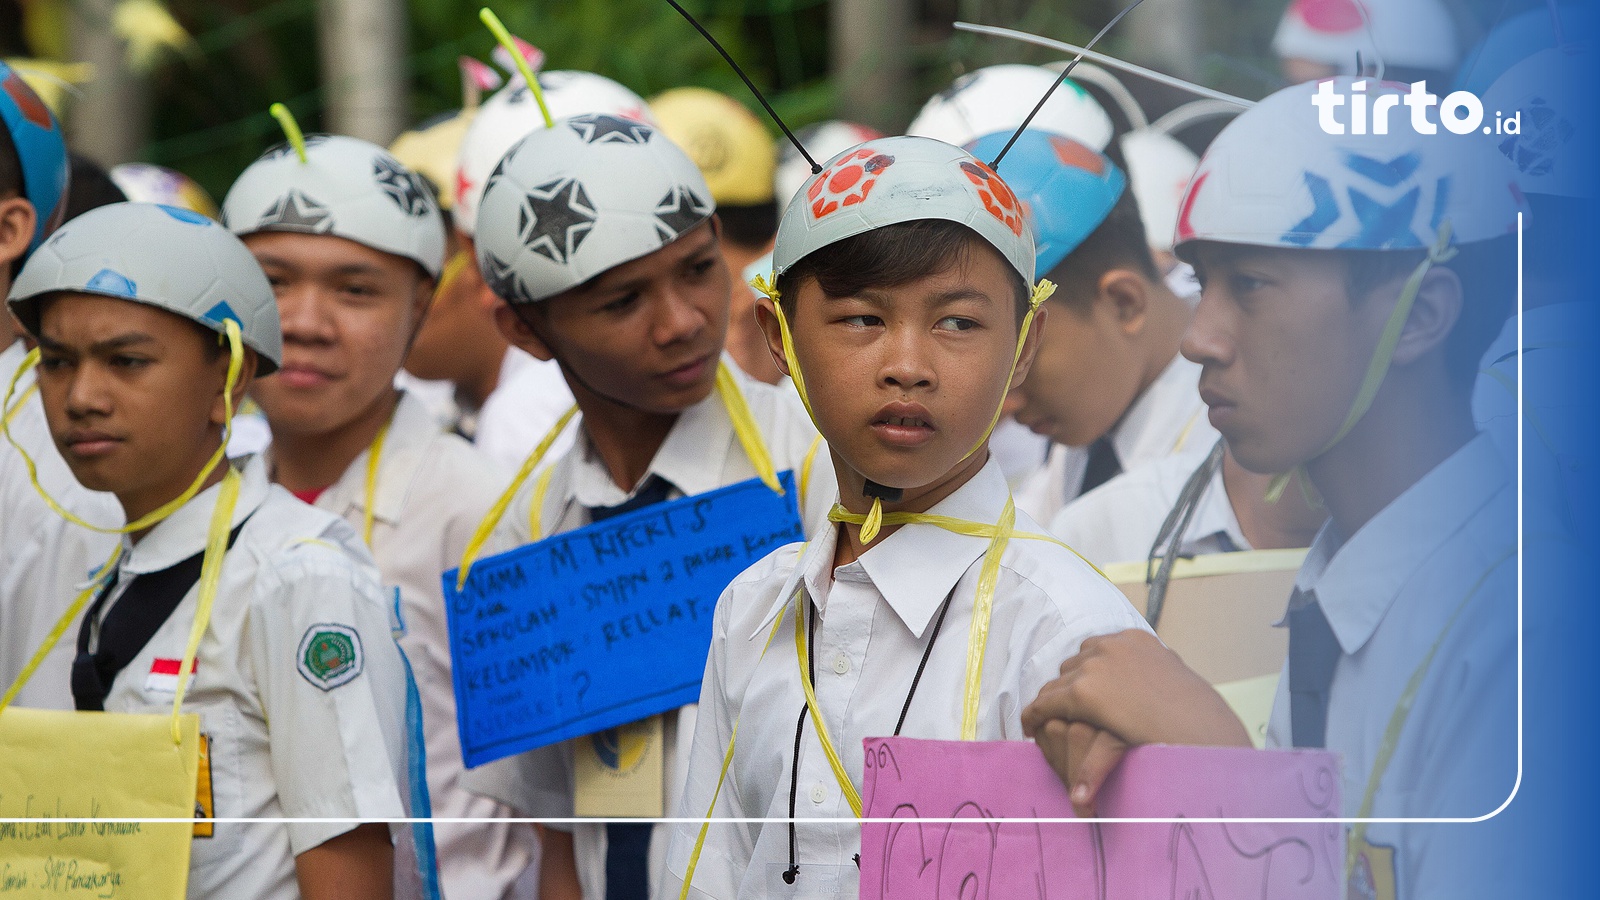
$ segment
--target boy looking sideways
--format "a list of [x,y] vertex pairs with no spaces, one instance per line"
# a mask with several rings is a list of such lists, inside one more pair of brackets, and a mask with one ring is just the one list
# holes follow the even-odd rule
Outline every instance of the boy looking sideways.
[[284,362],[277,373],[251,389],[272,430],[274,442],[264,456],[271,478],[305,501],[346,519],[371,549],[385,583],[399,593],[394,610],[399,642],[411,664],[422,703],[429,794],[435,817],[481,820],[433,825],[446,897],[503,898],[538,851],[527,829],[492,820],[510,815],[508,808],[464,791],[441,573],[459,560],[477,522],[503,484],[498,469],[459,437],[446,433],[420,400],[394,387],[394,379],[427,313],[443,261],[446,234],[438,207],[421,179],[376,145],[348,137],[317,135],[306,140],[304,160],[288,145],[269,152],[240,175],[222,204],[224,221],[248,246],[273,287],[283,324]]
[[[1035,249],[1014,194],[990,168],[958,148],[925,138],[893,138],[865,143],[834,158],[785,212],[775,254],[777,285],[759,312],[772,354],[798,387],[833,455],[838,493],[831,526],[808,543],[779,549],[735,579],[718,603],[681,816],[711,817],[705,825],[679,825],[668,864],[670,893],[715,898],[857,894],[859,828],[837,821],[860,812],[861,739],[874,734],[993,740],[1021,736],[1020,706],[1088,636],[1143,627],[1121,594],[1068,549],[1036,535],[1037,525],[1016,511],[987,442],[1007,390],[1030,370],[1040,336],[1027,327],[1048,288],[1033,289]],[[715,823],[717,817],[797,817],[825,820],[795,827]],[[946,529],[926,516],[960,519],[982,537]],[[989,566],[998,567],[994,582],[980,588]]]
[[[1494,813],[1511,794],[1518,769],[1517,506],[1509,464],[1471,419],[1470,397],[1480,358],[1509,311],[1515,288],[1515,232],[1523,201],[1486,140],[1421,136],[1402,128],[1389,135],[1329,136],[1318,127],[1310,101],[1314,84],[1280,90],[1230,124],[1213,144],[1190,187],[1178,229],[1178,254],[1194,262],[1205,291],[1182,347],[1203,369],[1200,391],[1239,464],[1258,473],[1301,471],[1329,510],[1330,520],[1313,542],[1288,604],[1289,656],[1269,723],[1268,746],[1325,747],[1343,754],[1343,813],[1354,818],[1472,818]],[[1155,641],[1134,633],[1086,644],[1024,714],[1024,720],[1086,814],[1104,777],[1128,743],[1240,743],[1246,739],[1204,684]],[[1349,872],[1352,896],[1509,896],[1518,893],[1503,837],[1493,826],[1374,823],[1351,828]],[[1385,83],[1375,93],[1394,97],[1402,88]]]
[[[651,504],[702,493],[759,477],[762,460],[795,474],[804,522],[820,522],[830,471],[814,430],[779,388],[747,378],[723,356],[732,282],[720,253],[720,226],[706,181],[687,156],[651,126],[612,115],[574,116],[533,132],[512,148],[489,179],[477,217],[477,255],[483,277],[504,303],[495,310],[501,330],[515,347],[558,364],[583,416],[574,447],[532,480],[532,490],[518,489],[491,542],[508,549]],[[626,823],[547,827],[541,875],[546,896],[625,897],[644,897],[657,882],[666,849],[664,827]],[[575,799],[574,753],[592,754],[603,734],[554,745],[488,764],[473,785],[533,817],[570,817]],[[662,715],[664,811],[676,807],[693,723],[692,707]],[[743,411],[756,426],[752,435],[735,427]],[[537,465],[537,455],[524,464],[524,477]]]
[[[116,566],[79,625],[71,693],[78,709],[125,713],[170,711],[181,659],[199,610],[211,607],[182,709],[199,715],[211,773],[196,804],[215,818],[401,818],[403,675],[370,558],[345,522],[305,506],[267,482],[261,465],[236,473],[221,452],[230,415],[256,375],[278,366],[281,352],[277,313],[270,287],[247,250],[222,227],[198,214],[158,205],[123,203],[97,209],[64,226],[32,256],[10,292],[9,307],[40,344],[39,391],[52,436],[74,475],[86,488],[114,493],[130,525]],[[247,824],[217,822],[193,844],[188,896],[196,898],[377,898],[390,896],[393,853],[386,824],[257,821]],[[211,543],[226,548],[212,602],[199,582],[202,555]],[[210,535],[214,509],[230,531]]]

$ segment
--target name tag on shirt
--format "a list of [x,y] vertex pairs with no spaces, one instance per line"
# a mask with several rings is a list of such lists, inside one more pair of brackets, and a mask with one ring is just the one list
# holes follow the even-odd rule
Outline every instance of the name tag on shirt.
[[460,736],[466,766],[473,767],[509,755],[633,722],[697,700],[711,637],[712,614],[719,595],[738,574],[776,548],[803,539],[793,472],[779,475],[786,493],[778,495],[757,479],[626,513],[474,563],[464,590],[456,591],[457,571],[443,573]]
[[[175,694],[177,690],[181,659],[154,658],[145,681],[145,692]],[[186,683],[186,691],[193,688],[195,673],[198,667],[197,659]]]

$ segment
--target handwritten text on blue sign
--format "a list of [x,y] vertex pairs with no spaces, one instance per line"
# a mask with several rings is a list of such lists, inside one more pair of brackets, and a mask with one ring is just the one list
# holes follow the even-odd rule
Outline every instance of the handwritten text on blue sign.
[[757,479],[617,516],[474,563],[463,591],[455,591],[456,571],[444,573],[459,730],[465,763],[469,766],[634,721],[696,701],[710,641],[713,610],[720,594],[740,572],[781,545],[803,539],[792,473],[783,472],[781,497]]

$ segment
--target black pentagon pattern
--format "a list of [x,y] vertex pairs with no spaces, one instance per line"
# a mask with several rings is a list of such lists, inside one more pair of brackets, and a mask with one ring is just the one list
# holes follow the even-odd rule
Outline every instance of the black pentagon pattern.
[[652,128],[640,122],[608,114],[586,114],[567,119],[567,125],[588,144],[603,143],[646,144],[655,132]]
[[[260,156],[260,161],[277,159],[294,153],[293,145],[286,140],[271,147]],[[308,150],[326,141],[328,135],[314,134],[304,137],[304,143]]]
[[373,175],[378,186],[406,215],[416,218],[426,215],[431,207],[431,194],[421,182],[419,176],[407,170],[396,161],[385,155],[374,156]]
[[713,211],[712,205],[704,201],[688,186],[680,184],[674,186],[656,206],[657,229],[664,244],[669,243],[706,219]]
[[496,295],[510,303],[525,304],[537,302],[522,280],[517,275],[513,267],[490,252],[486,252],[482,272],[485,282]]
[[332,228],[333,218],[328,208],[297,189],[291,189],[288,193],[276,200],[263,215],[257,227],[311,233],[324,233]]
[[555,180],[535,187],[528,192],[519,210],[518,235],[524,246],[560,265],[565,265],[593,229],[597,213],[581,182],[569,177]]

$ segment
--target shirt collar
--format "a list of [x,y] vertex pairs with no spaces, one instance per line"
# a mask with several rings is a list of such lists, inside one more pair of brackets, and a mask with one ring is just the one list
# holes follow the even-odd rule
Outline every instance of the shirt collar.
[[1488,435],[1480,434],[1406,490],[1346,541],[1331,521],[1318,533],[1296,580],[1296,589],[1307,601],[1315,595],[1345,654],[1354,654],[1367,642],[1403,588],[1440,548],[1472,520],[1508,484],[1505,469]]
[[[374,519],[392,525],[397,523],[417,470],[423,460],[425,447],[444,430],[422,401],[408,392],[402,392],[389,422],[381,451],[373,504]],[[353,460],[338,480],[319,497],[317,505],[343,516],[364,511],[367,469],[371,450],[370,446]]]
[[[221,488],[220,482],[203,491],[156,525],[136,545],[124,534],[121,571],[132,576],[164,570],[204,550],[212,516]],[[235,527],[256,510],[265,499],[268,489],[265,462],[258,457],[250,460],[243,471],[239,494],[230,523],[230,528]]]
[[[728,456],[735,441],[732,423],[718,392],[714,389],[706,398],[681,412],[639,483],[644,484],[652,474],[666,480],[684,496],[696,495],[724,486],[722,475]],[[581,505],[590,508],[616,506],[630,499],[637,487],[625,490],[617,486],[589,438],[585,427],[574,451],[576,465],[573,475],[573,499]]]
[[[974,562],[984,555],[990,539],[959,534],[929,523],[905,524],[860,557],[859,563],[892,610],[919,639],[943,602]],[[992,455],[981,470],[960,488],[930,509],[928,513],[987,524],[997,524],[1010,493],[997,460]],[[781,614],[797,584],[803,579],[813,598],[826,598],[832,577],[832,564],[837,538],[837,525],[824,529],[802,548],[802,556],[766,615],[749,636],[753,639],[771,626],[772,621]]]
[[1193,428],[1204,415],[1204,409],[1198,393],[1199,365],[1177,354],[1128,409],[1111,433],[1112,444],[1124,470],[1144,461],[1170,455],[1185,443]]

